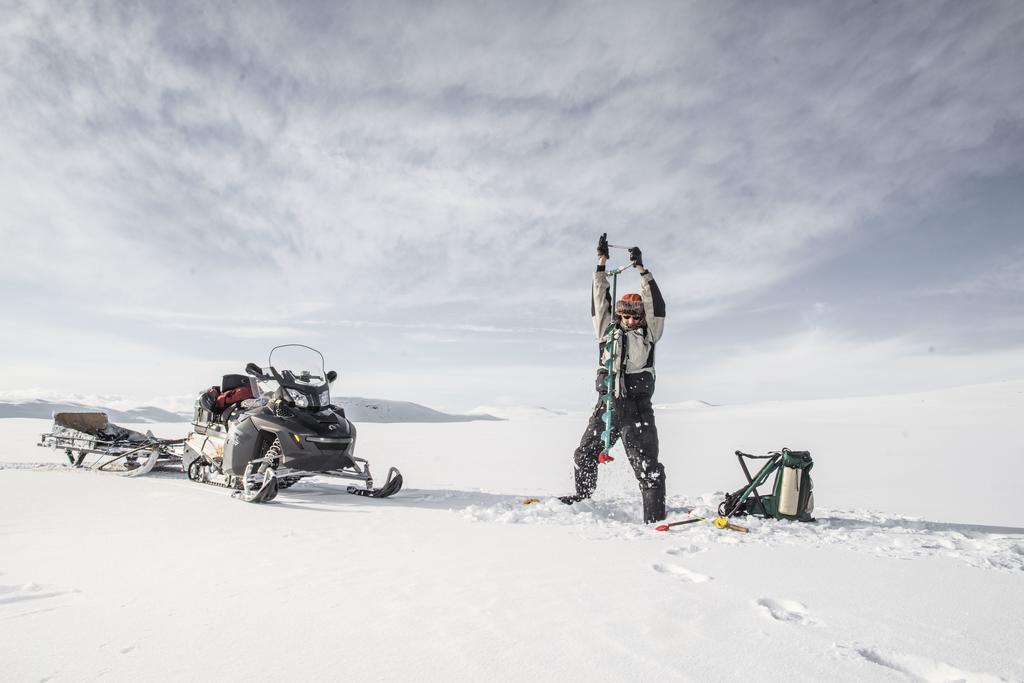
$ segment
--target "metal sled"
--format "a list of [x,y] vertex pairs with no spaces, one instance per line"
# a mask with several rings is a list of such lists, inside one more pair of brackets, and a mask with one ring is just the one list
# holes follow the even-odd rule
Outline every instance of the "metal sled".
[[[64,450],[71,467],[88,469],[125,476],[141,476],[158,466],[181,466],[184,439],[158,439],[149,432],[144,434],[110,423],[105,413],[91,412],[87,413],[58,413],[54,415],[54,423],[52,432],[40,435],[38,446]],[[97,456],[90,463],[85,462],[89,456]]]

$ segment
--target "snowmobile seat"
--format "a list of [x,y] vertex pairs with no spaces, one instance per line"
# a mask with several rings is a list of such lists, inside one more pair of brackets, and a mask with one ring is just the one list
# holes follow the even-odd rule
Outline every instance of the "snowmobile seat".
[[250,381],[248,376],[240,374],[229,374],[223,376],[220,388],[221,392],[227,392],[234,389],[250,385]]
[[249,377],[245,375],[237,374],[230,374],[223,376],[219,392],[216,398],[215,405],[217,413],[227,413],[230,407],[247,399],[253,398],[253,392]]

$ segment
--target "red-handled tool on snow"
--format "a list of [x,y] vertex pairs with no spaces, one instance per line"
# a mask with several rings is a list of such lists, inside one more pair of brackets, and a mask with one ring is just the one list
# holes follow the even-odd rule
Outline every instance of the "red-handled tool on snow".
[[702,520],[703,518],[694,518],[675,522],[662,524],[655,527],[655,531],[667,531],[671,528],[677,526],[694,523]]
[[734,524],[724,517],[717,517],[712,520],[704,517],[693,517],[689,519],[660,525],[654,528],[657,531],[667,531],[676,526],[683,525],[700,521],[710,521],[717,529],[727,529],[743,533],[748,533],[750,528]]

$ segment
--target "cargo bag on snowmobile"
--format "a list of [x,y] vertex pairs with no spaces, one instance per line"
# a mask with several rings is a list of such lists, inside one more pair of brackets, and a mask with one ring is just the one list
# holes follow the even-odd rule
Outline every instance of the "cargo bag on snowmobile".
[[[815,521],[812,515],[814,505],[813,494],[813,483],[809,473],[814,463],[808,451],[794,451],[784,448],[780,451],[761,456],[747,454],[740,451],[735,452],[747,481],[746,485],[732,493],[727,493],[718,510],[720,517],[751,515],[769,518],[803,521]],[[752,476],[744,459],[767,461],[757,473]],[[773,473],[775,477],[771,494],[760,494],[758,487],[764,485]]]

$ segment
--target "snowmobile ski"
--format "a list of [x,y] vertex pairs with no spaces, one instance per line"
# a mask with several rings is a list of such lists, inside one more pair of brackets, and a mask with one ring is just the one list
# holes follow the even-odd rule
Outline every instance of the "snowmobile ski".
[[387,480],[384,486],[376,489],[371,488],[361,489],[354,486],[347,486],[347,492],[351,494],[376,498],[386,498],[391,496],[401,490],[403,483],[403,479],[401,474],[395,467],[391,467],[388,474]]
[[268,468],[264,473],[264,478],[259,488],[254,490],[249,490],[245,489],[233,492],[232,497],[248,503],[266,503],[276,498],[278,491],[278,482],[276,474],[272,468]]

